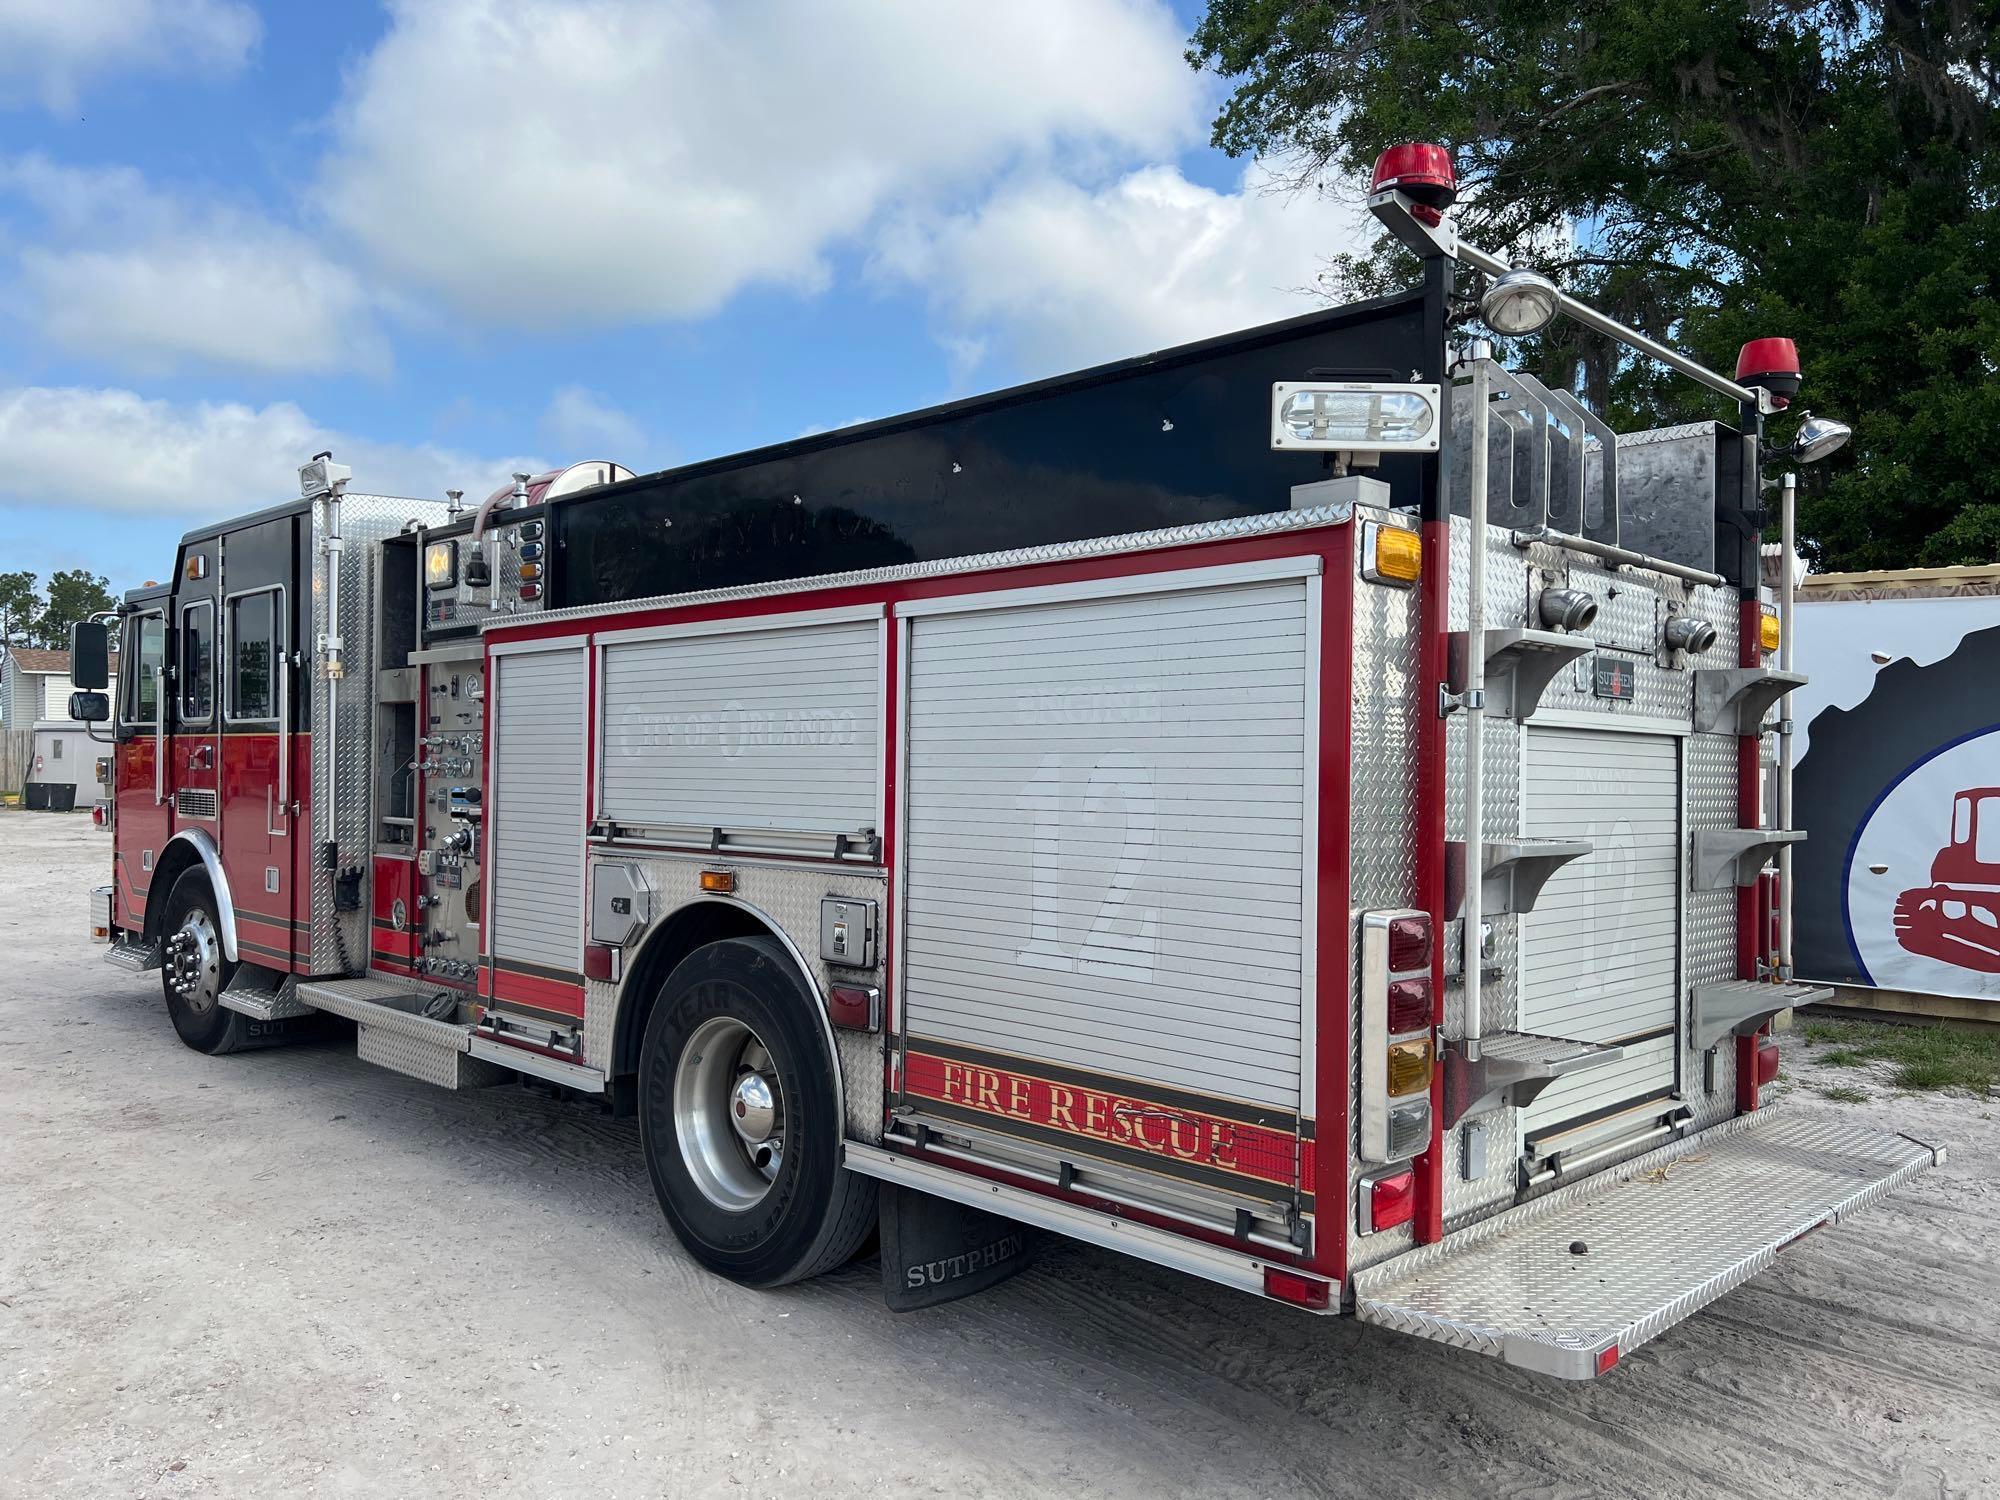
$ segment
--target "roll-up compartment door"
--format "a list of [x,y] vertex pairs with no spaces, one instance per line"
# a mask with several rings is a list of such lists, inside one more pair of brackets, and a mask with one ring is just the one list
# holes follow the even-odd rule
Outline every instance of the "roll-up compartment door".
[[1052,1146],[1150,1166],[1222,1188],[1294,1183],[1306,1038],[1302,1014],[1309,973],[1308,832],[1316,708],[1309,597],[1318,580],[1298,579],[923,616],[910,622],[906,712],[904,985],[909,1090],[918,1105]]
[[879,821],[882,620],[878,611],[872,618],[786,622],[770,628],[680,631],[652,636],[609,637],[604,647],[602,694],[604,726],[600,815],[631,828],[687,827],[845,834],[875,828]]
[[499,965],[525,964],[556,971],[580,983],[584,879],[587,667],[582,647],[495,656],[491,683],[492,743],[488,802],[492,928],[487,948]]
[[1523,1115],[1529,1131],[1608,1110],[1624,1102],[1668,1092],[1676,1081],[1681,889],[1679,740],[1671,736],[1530,725],[1526,737],[1523,824],[1531,836],[1588,839],[1594,852],[1560,868],[1520,923],[1520,1001],[1522,1030],[1584,1041],[1623,1044],[1624,1058],[1549,1086]]

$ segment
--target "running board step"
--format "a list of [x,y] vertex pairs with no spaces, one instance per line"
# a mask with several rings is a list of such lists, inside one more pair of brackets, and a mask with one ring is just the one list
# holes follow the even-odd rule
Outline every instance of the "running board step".
[[602,1091],[603,1075],[598,1070],[547,1057],[499,1041],[456,1019],[459,1006],[469,998],[442,986],[414,987],[377,978],[369,977],[299,983],[296,998],[313,1007],[357,1022],[357,1055],[367,1061],[448,1089],[482,1087],[507,1080],[510,1073],[525,1073],[588,1091]]
[[1553,1081],[1568,1074],[1617,1061],[1625,1055],[1623,1046],[1576,1041],[1529,1033],[1494,1033],[1481,1038],[1477,1060],[1465,1057],[1463,1040],[1447,1039],[1444,1055],[1444,1125],[1448,1130],[1468,1114],[1501,1104],[1524,1109]]
[[1753,885],[1765,866],[1785,847],[1805,840],[1807,834],[1802,830],[1701,828],[1694,832],[1692,846],[1691,890],[1713,891]]
[[[1562,670],[1596,648],[1594,640],[1587,636],[1521,628],[1503,628],[1484,631],[1486,712],[1524,722],[1534,715],[1546,687]],[[1469,679],[1469,632],[1456,630],[1448,635],[1449,674],[1452,691],[1463,693]]]
[[[1588,856],[1595,847],[1589,839],[1534,838],[1492,839],[1482,841],[1482,915],[1486,918],[1532,911],[1543,887],[1566,863]],[[1448,920],[1462,913],[1466,892],[1466,843],[1460,839],[1446,843],[1446,872],[1445,915]]]
[[1355,1312],[1363,1321],[1499,1358],[1520,1367],[1568,1379],[1593,1379],[1634,1349],[1768,1267],[1779,1252],[1817,1228],[1833,1225],[1945,1159],[1945,1151],[1904,1136],[1761,1110],[1690,1136],[1354,1275]]
[[148,942],[136,942],[120,939],[112,943],[104,954],[104,962],[132,972],[142,972],[159,969],[162,965],[163,945],[158,939]]
[[222,1006],[260,1021],[284,1020],[313,1014],[314,1008],[296,998],[297,977],[249,965],[240,966],[230,985],[218,998]]
[[1833,997],[1830,987],[1802,984],[1741,980],[1696,987],[1693,991],[1692,1035],[1696,1052],[1705,1052],[1729,1035],[1748,1036],[1784,1009],[1822,1002]]

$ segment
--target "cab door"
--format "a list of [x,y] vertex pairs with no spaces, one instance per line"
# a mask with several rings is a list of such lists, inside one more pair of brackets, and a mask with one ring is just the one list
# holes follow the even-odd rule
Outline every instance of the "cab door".
[[290,770],[290,684],[287,588],[281,583],[259,581],[241,589],[233,565],[222,602],[219,683],[222,724],[219,773],[220,847],[235,906],[239,948],[245,960],[281,970],[289,970],[298,956],[295,925]]
[[166,710],[165,663],[168,603],[163,599],[141,606],[125,617],[119,661],[116,742],[113,759],[114,884],[118,927],[130,931],[142,931],[153,869],[171,829],[161,748]]
[[200,828],[213,839],[219,831],[218,791],[219,741],[216,658],[218,623],[214,596],[177,598],[173,652],[173,733],[167,747],[167,772],[172,801],[172,829]]

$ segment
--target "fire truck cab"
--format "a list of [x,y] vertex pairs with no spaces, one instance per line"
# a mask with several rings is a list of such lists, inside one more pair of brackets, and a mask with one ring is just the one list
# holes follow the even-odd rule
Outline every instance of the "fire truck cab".
[[[123,604],[112,883],[91,897],[113,963],[157,971],[182,1040],[219,1055],[343,1018],[363,1059],[451,1089],[536,1079],[637,1114],[659,1203],[691,1255],[723,1276],[773,1286],[840,1265],[880,1229],[886,1295],[903,1308],[973,1291],[1023,1264],[1033,1230],[1069,1234],[1308,1310],[1357,1316],[1563,1377],[1587,1378],[1757,1270],[1804,1233],[1882,1196],[1940,1158],[1939,1147],[1766,1110],[1774,1014],[1810,999],[1764,919],[1767,868],[1797,836],[1760,805],[1769,710],[1795,684],[1758,591],[1763,424],[1798,386],[1788,341],[1758,340],[1731,381],[1455,239],[1443,152],[1408,146],[1385,154],[1370,205],[1423,263],[1414,290],[989,396],[651,475],[596,462],[516,480],[477,505],[360,494],[327,454],[304,466],[299,499],[183,538],[170,581]],[[1561,312],[1728,397],[1735,420],[1621,435],[1568,394],[1499,364],[1473,324],[1518,334]]]

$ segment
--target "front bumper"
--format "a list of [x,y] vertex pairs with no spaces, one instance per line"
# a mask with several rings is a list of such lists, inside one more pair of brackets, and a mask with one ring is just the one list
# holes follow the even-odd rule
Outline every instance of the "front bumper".
[[1875,1202],[1945,1157],[1945,1149],[1874,1129],[1796,1118],[1768,1109],[1708,1129],[1358,1273],[1353,1278],[1356,1312],[1362,1320],[1503,1359],[1518,1366],[1567,1379],[1588,1379],[1608,1371],[1619,1358],[1769,1266],[1778,1253],[1802,1237]]

